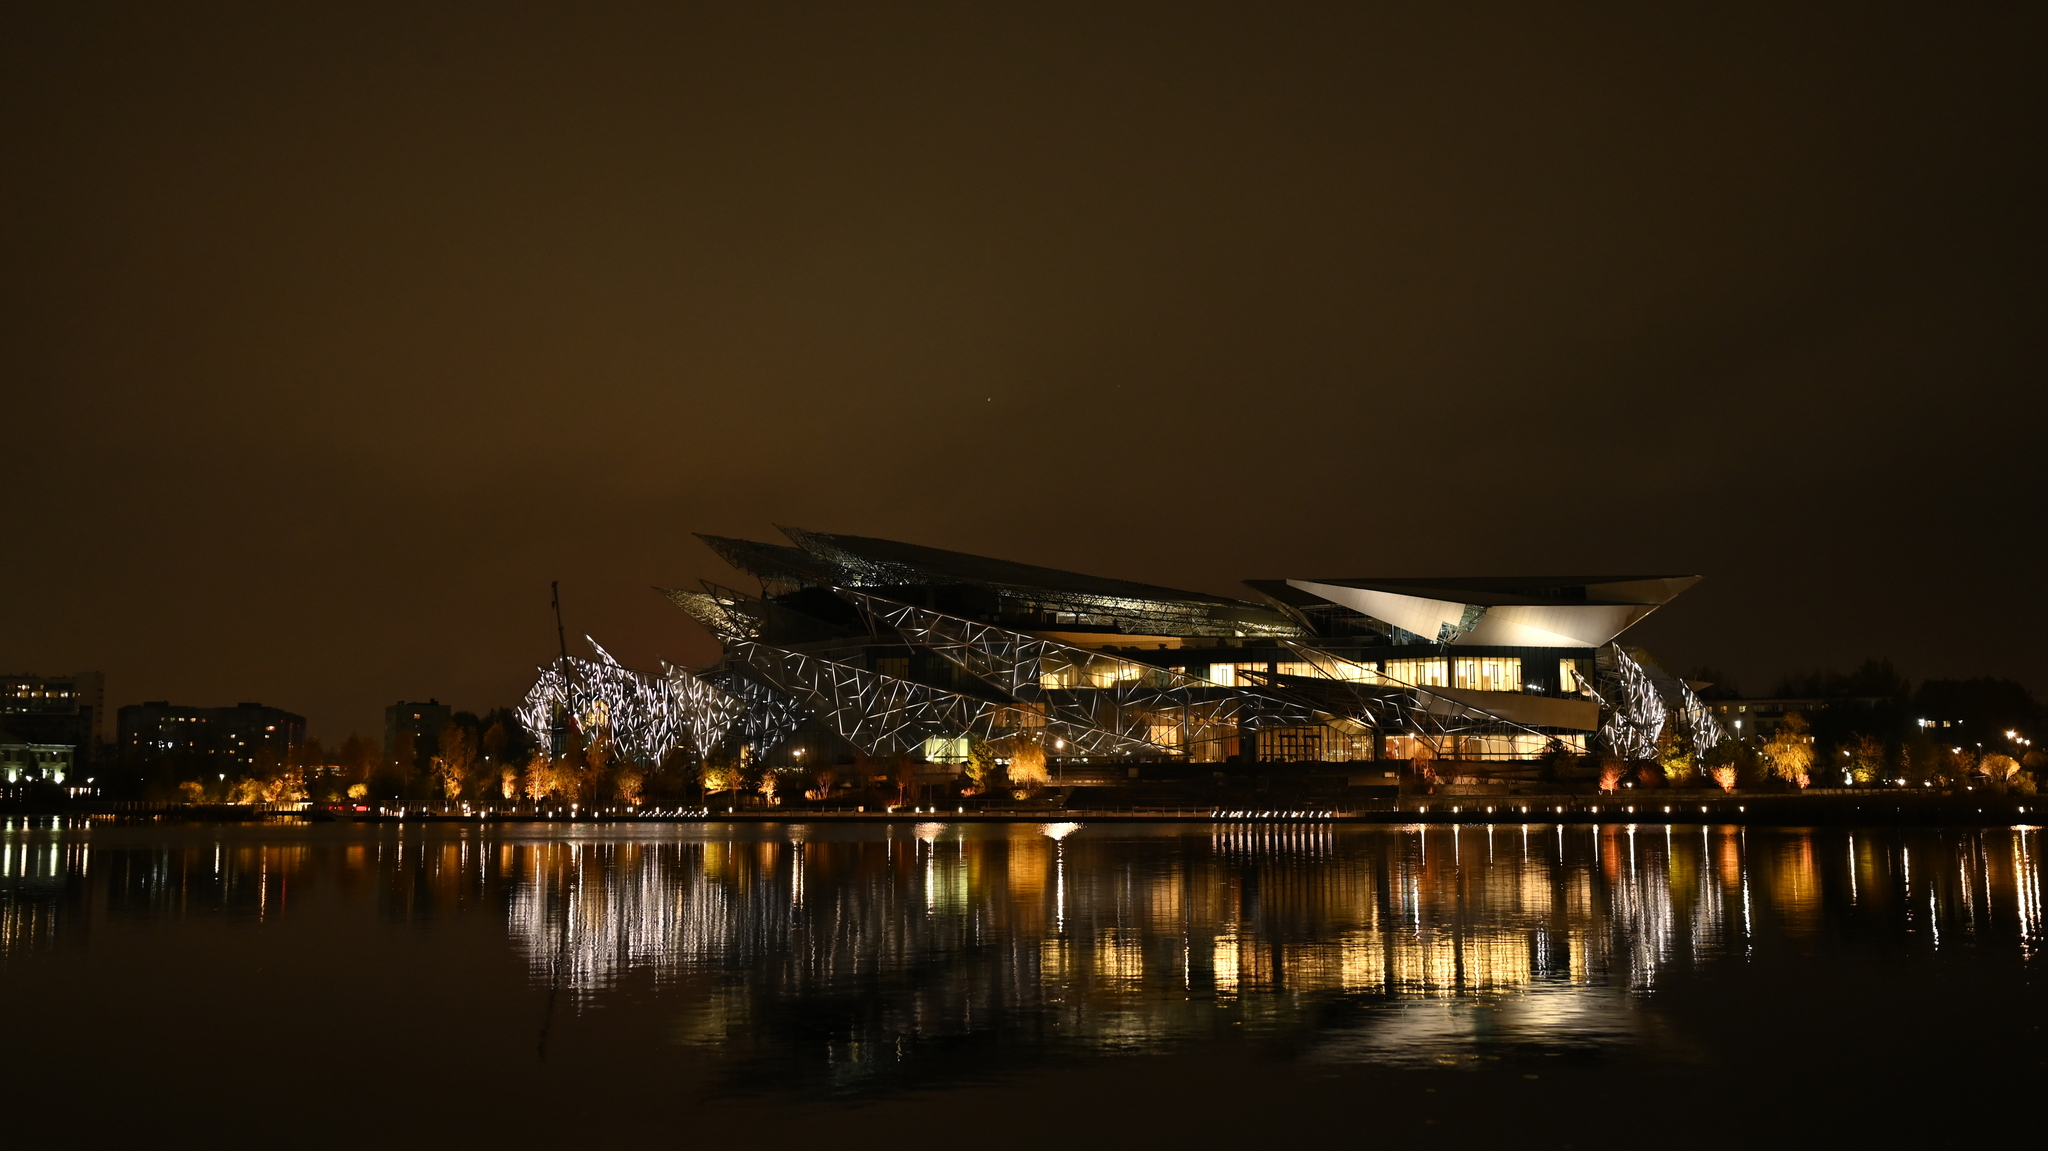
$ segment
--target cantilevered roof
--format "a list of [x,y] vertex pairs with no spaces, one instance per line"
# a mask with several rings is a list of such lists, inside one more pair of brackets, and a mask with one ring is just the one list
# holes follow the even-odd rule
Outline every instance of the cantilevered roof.
[[1293,636],[1307,633],[1297,621],[1268,604],[1050,568],[889,540],[781,527],[796,547],[709,536],[700,537],[732,565],[767,579],[839,588],[966,586],[988,589],[1038,610],[1081,615],[1080,623],[1147,635]]
[[847,582],[853,575],[840,567],[798,548],[698,533],[698,537],[733,567],[764,579],[833,586]]
[[1278,601],[1297,608],[1312,606],[1305,596],[1341,606],[1426,638],[1455,645],[1552,647],[1596,647],[1606,643],[1699,580],[1698,576],[1648,576],[1349,578],[1284,581],[1286,592],[1268,586],[1279,581],[1247,581]]
[[1062,570],[876,538],[834,534],[779,527],[806,552],[851,567],[862,568],[891,583],[960,583],[1039,589],[1102,597],[1205,604],[1269,611],[1264,605],[1232,598]]

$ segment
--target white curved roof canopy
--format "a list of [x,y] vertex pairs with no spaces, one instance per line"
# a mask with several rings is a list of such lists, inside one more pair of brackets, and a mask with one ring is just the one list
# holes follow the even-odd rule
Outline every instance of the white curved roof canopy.
[[1291,587],[1429,639],[1457,645],[1586,648],[1602,646],[1698,581],[1698,576],[1504,580],[1286,580]]

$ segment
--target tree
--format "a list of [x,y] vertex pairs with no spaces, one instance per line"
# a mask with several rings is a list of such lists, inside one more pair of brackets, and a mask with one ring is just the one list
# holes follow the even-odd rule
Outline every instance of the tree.
[[330,755],[318,738],[310,738],[290,752],[287,763],[298,779],[303,794],[300,798],[311,798],[326,802],[338,802],[345,793],[346,785],[336,764],[337,756]]
[[734,766],[720,757],[707,757],[698,764],[698,778],[700,787],[706,796],[723,791],[736,789],[739,785],[740,773]]
[[511,741],[510,731],[503,719],[491,723],[485,730],[480,742],[483,761],[493,765],[501,765],[506,762],[506,753]]
[[2018,779],[2021,769],[2021,763],[2008,755],[2000,754],[1983,756],[1977,767],[1993,784],[2010,784]]
[[399,731],[394,741],[392,754],[377,778],[372,780],[372,788],[391,798],[403,797],[409,790],[417,764],[418,748],[415,734],[408,728]]
[[368,785],[372,776],[377,774],[381,748],[371,739],[352,733],[343,741],[337,757],[343,782],[347,785],[352,798],[362,798],[353,792],[354,786],[364,786],[363,796],[368,794]]
[[1859,786],[1868,786],[1881,781],[1887,761],[1883,740],[1871,735],[1860,735],[1851,739],[1844,749],[1845,769],[1854,783]]
[[638,767],[629,763],[628,766],[618,772],[615,779],[615,791],[620,802],[630,806],[638,805],[642,800],[646,776]]
[[587,745],[583,749],[581,768],[577,773],[577,788],[579,800],[587,803],[594,802],[607,791],[610,781],[610,765],[614,755],[614,746],[609,725],[593,728]]
[[302,772],[294,768],[279,772],[276,776],[263,781],[262,801],[272,803],[293,803],[304,802],[308,796]]
[[1675,787],[1693,781],[1697,774],[1697,756],[1692,740],[1668,724],[1657,742],[1657,759],[1665,779]]
[[435,777],[445,798],[452,801],[460,798],[468,786],[477,763],[477,743],[474,730],[467,725],[451,722],[443,728],[438,738],[436,754],[431,762]]
[[780,774],[772,768],[763,772],[757,788],[769,805],[774,805],[777,800],[777,794],[781,786]]
[[1741,691],[1732,678],[1717,668],[1701,665],[1693,668],[1684,678],[1702,700],[1736,699],[1741,697]]
[[1931,680],[1922,683],[1914,695],[1913,708],[1919,717],[1948,722],[1955,726],[1942,729],[1939,738],[1990,745],[2008,729],[2027,735],[2038,721],[2039,710],[2030,693],[2021,685],[2009,679],[1980,678],[1963,680]]
[[906,795],[908,789],[916,783],[917,765],[914,759],[907,753],[897,753],[892,759],[893,777],[899,791],[898,806],[907,802]]
[[1740,740],[1731,737],[1722,739],[1699,758],[1708,775],[1725,792],[1732,792],[1737,785],[1740,765],[1744,754],[1744,747]]
[[1027,791],[1034,791],[1050,782],[1045,752],[1043,746],[1035,740],[1019,739],[1013,746],[1008,767],[1008,775],[1012,785]]
[[321,766],[327,763],[327,756],[321,740],[316,737],[310,737],[288,752],[286,762],[290,766],[302,769]]
[[996,753],[988,743],[970,736],[965,770],[970,786],[962,792],[966,795],[975,795],[986,791],[990,786],[998,767]]
[[696,782],[694,756],[691,748],[684,742],[669,748],[657,763],[645,773],[643,798],[652,802],[682,804],[686,790]]
[[530,757],[523,778],[523,791],[528,800],[536,803],[547,799],[556,789],[555,777],[556,769],[554,761],[543,752],[536,749]]
[[1946,787],[1962,786],[1968,784],[1978,768],[1978,754],[1973,748],[1965,746],[1949,746],[1941,749],[1937,756],[1936,781]]
[[1802,714],[1789,711],[1771,738],[1762,749],[1773,774],[1803,789],[1810,785],[1814,754],[1810,728]]
[[1578,757],[1571,747],[1558,738],[1552,737],[1546,744],[1540,771],[1541,778],[1552,781],[1564,781],[1572,779],[1576,775]]
[[1599,758],[1598,765],[1599,790],[1604,793],[1612,793],[1618,791],[1620,783],[1627,770],[1626,762],[1618,757],[1610,755],[1604,755]]
[[818,768],[814,773],[814,787],[805,792],[805,798],[812,800],[827,800],[831,798],[838,774],[830,767]]

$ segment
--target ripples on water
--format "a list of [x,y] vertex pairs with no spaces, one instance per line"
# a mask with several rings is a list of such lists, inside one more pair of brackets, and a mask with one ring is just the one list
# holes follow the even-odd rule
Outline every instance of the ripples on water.
[[497,922],[532,991],[550,993],[544,1029],[626,995],[663,1013],[666,1040],[708,1051],[735,1069],[776,1067],[782,1083],[850,1091],[903,1082],[934,1082],[1079,1054],[1162,1051],[1219,1043],[1263,1043],[1312,1063],[1445,1066],[1504,1057],[1690,1059],[1654,1009],[1666,981],[1765,963],[1806,964],[1812,977],[1856,953],[1933,957],[1963,949],[2022,967],[2036,962],[2043,936],[2038,830],[1844,832],[1663,825],[1446,827],[969,825],[726,825],[556,829],[427,827],[141,828],[15,820],[0,835],[0,978],[26,979],[34,966],[95,945],[102,922],[178,921],[259,935],[302,916],[355,923],[354,932]]

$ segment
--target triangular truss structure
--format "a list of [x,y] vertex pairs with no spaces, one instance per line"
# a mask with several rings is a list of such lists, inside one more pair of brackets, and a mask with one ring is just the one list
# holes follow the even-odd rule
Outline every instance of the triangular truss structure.
[[1141,752],[1175,757],[1235,737],[1241,729],[1318,722],[1312,710],[1269,695],[1220,687],[1211,681],[1112,654],[982,623],[848,589],[834,589],[878,629],[886,628],[944,659],[982,683],[1032,707],[1084,754]]
[[1639,649],[1633,650],[1612,643],[1600,651],[1598,693],[1606,707],[1606,717],[1601,729],[1602,742],[1610,753],[1625,759],[1654,759],[1658,743],[1667,725],[1673,726],[1700,752],[1706,752],[1727,736],[1711,712],[1687,684],[1668,673]]
[[617,753],[640,763],[657,763],[675,748],[687,744],[704,754],[722,744],[729,731],[746,720],[750,711],[748,702],[678,667],[667,666],[659,677],[625,668],[596,642],[586,637],[598,659],[592,661],[564,655],[544,667],[517,712],[523,726],[540,743],[550,738],[558,718],[581,732],[607,730]]
[[1659,735],[1673,724],[1704,751],[1725,736],[1689,686],[1613,638],[1696,581],[1692,575],[1246,580],[1261,600],[1234,599],[885,540],[783,527],[788,544],[701,536],[724,560],[759,580],[758,594],[706,581],[702,590],[657,589],[722,641],[723,659],[700,672],[665,665],[659,676],[625,670],[599,648],[597,661],[561,660],[544,669],[522,715],[539,732],[564,714],[577,724],[609,723],[622,753],[651,760],[684,743],[705,754],[748,747],[765,757],[784,745],[841,757],[935,754],[960,757],[968,739],[1041,742],[1067,759],[1217,762],[1225,759],[1532,758],[1558,746],[1637,759],[1654,757]]

